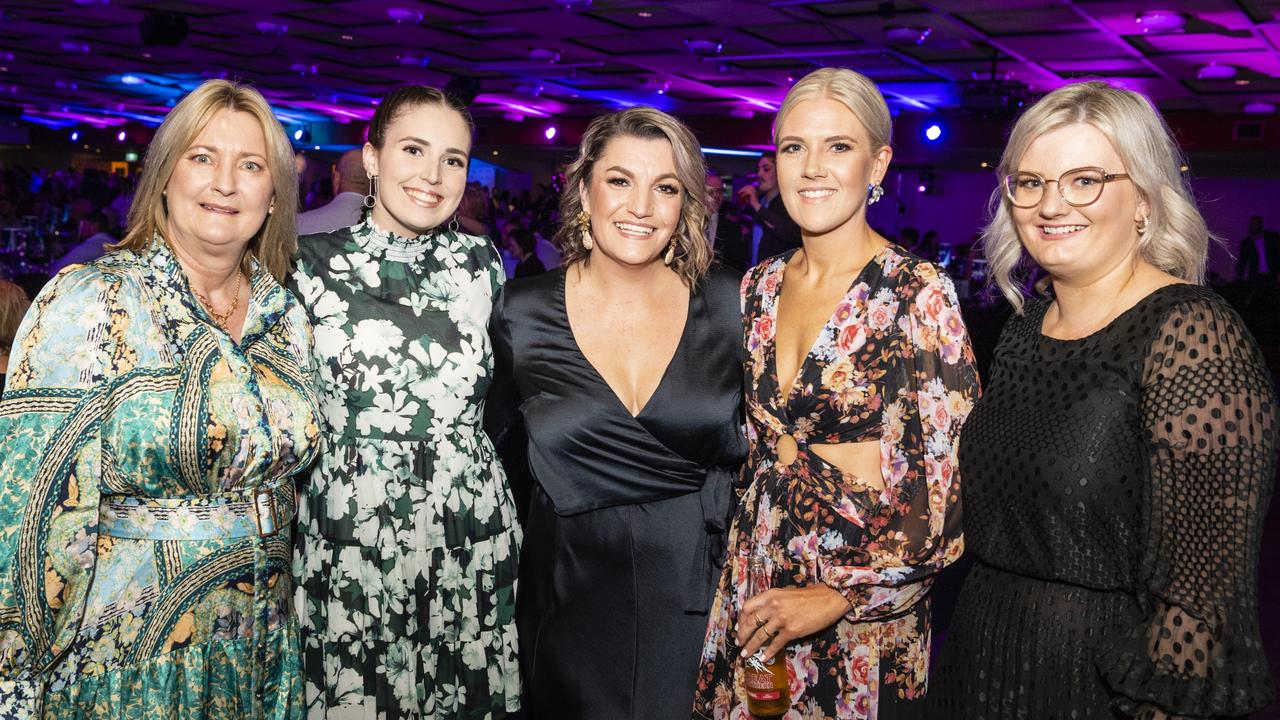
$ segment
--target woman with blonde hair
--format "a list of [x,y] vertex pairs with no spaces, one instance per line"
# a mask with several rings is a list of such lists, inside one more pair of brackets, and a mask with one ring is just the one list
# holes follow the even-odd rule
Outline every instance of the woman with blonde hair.
[[929,588],[935,574],[962,553],[955,454],[960,428],[979,390],[972,353],[951,281],[936,266],[886,241],[866,224],[866,207],[882,197],[882,182],[892,156],[890,113],[872,81],[850,69],[824,68],[805,77],[790,89],[775,121],[778,182],[783,202],[802,230],[803,247],[766,261],[749,271],[741,287],[747,333],[746,404],[750,445],[745,490],[732,526],[727,562],[711,613],[694,711],[695,718],[746,717],[748,698],[743,683],[745,664],[783,656],[790,674],[790,718],[916,718],[927,690],[930,630]]
[[262,95],[247,87],[215,79],[198,86],[172,109],[154,136],[130,215],[130,231],[113,253],[59,273],[38,296],[15,341],[8,388],[0,407],[0,714],[5,717],[94,718],[214,717],[299,718],[302,714],[297,621],[291,605],[290,532],[296,497],[293,476],[309,465],[318,449],[317,404],[311,381],[311,331],[302,308],[280,283],[295,242],[296,182],[289,142]]
[[15,336],[21,321],[30,303],[24,291],[17,285],[6,280],[0,279],[0,394],[4,391],[7,369]]
[[687,717],[698,660],[698,648],[723,549],[723,530],[730,506],[732,477],[746,449],[740,426],[742,324],[736,296],[737,276],[710,268],[711,253],[703,234],[705,165],[695,137],[681,122],[651,107],[638,107],[595,118],[581,140],[579,156],[568,169],[558,239],[565,267],[507,285],[490,321],[497,362],[495,391],[490,400],[498,428],[513,428],[521,418],[528,436],[518,438],[512,474],[533,474],[516,612],[530,718],[652,720]]
[[[1267,705],[1274,694],[1258,629],[1257,574],[1262,527],[1276,471],[1277,409],[1271,379],[1256,345],[1238,315],[1202,282],[1210,235],[1193,201],[1174,139],[1155,108],[1141,95],[1100,82],[1084,82],[1061,87],[1033,105],[1016,123],[999,166],[1000,184],[983,241],[994,280],[1015,308],[996,349],[988,391],[967,422],[962,452],[966,539],[976,559],[954,614],[932,698],[936,718],[1226,718],[1246,715]],[[1017,276],[1021,263],[1030,261],[1048,273],[1048,294],[1027,300]]]

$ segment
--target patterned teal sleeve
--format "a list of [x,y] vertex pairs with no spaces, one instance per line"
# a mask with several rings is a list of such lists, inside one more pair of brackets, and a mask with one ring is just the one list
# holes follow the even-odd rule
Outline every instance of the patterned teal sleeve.
[[9,390],[0,404],[0,719],[35,716],[42,689],[42,670],[49,666],[76,633],[96,559],[98,502],[99,426],[105,382],[117,366],[137,354],[119,351],[113,339],[126,321],[113,301],[121,283],[91,266],[79,266],[58,276],[40,293],[18,332],[12,358]]

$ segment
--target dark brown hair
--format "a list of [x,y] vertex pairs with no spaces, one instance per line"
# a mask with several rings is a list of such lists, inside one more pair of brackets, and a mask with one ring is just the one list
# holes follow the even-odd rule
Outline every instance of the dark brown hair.
[[453,110],[461,116],[474,138],[475,132],[474,122],[467,107],[455,98],[434,87],[417,85],[403,87],[393,91],[381,100],[370,122],[367,141],[375,148],[381,150],[384,144],[388,128],[401,113],[421,105],[439,105]]

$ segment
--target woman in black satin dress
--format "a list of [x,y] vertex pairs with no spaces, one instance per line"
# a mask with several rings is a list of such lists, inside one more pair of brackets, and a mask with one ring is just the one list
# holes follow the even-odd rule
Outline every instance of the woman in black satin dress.
[[[746,452],[740,417],[743,335],[736,274],[710,268],[711,252],[703,235],[705,166],[696,139],[677,119],[643,106],[595,119],[582,139],[580,156],[568,170],[559,241],[564,268],[507,284],[490,317],[496,364],[489,429],[507,456],[517,499],[529,492],[517,603],[517,620],[529,718],[659,720],[689,717],[707,612],[719,572],[732,493],[731,481]],[[526,450],[533,487],[519,488],[521,452]],[[514,428],[523,419],[528,443]]]

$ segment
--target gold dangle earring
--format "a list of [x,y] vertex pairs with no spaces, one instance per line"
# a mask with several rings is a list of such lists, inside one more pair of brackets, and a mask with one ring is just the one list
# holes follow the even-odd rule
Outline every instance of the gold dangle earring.
[[576,217],[576,221],[580,229],[582,244],[585,249],[589,251],[593,249],[594,243],[590,230],[590,214],[584,209],[579,211]]
[[675,238],[673,237],[669,246],[664,256],[664,263],[668,266],[672,265],[676,256],[677,242]]

